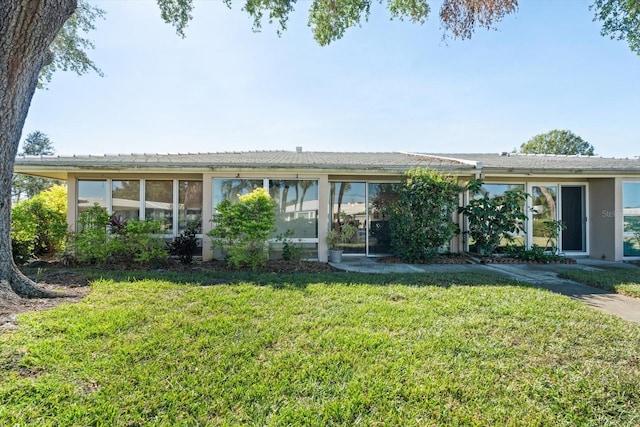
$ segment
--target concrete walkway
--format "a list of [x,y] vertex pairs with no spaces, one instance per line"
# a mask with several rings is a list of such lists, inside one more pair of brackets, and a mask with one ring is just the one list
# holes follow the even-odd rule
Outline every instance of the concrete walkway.
[[640,323],[640,299],[624,296],[568,280],[559,278],[558,273],[568,270],[577,269],[587,269],[600,270],[604,267],[613,268],[638,268],[627,264],[585,259],[579,259],[577,264],[406,264],[396,264],[378,263],[374,258],[356,257],[344,257],[342,263],[331,265],[339,269],[347,271],[369,273],[418,273],[441,272],[493,272],[512,279],[528,283],[566,296],[585,303],[589,306],[618,316],[631,322]]

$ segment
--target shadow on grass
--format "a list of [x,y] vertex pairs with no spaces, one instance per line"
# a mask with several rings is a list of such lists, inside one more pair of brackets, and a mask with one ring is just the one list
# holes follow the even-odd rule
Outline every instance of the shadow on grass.
[[165,281],[179,284],[203,286],[230,285],[244,283],[250,283],[261,286],[268,286],[278,289],[304,289],[307,285],[320,283],[324,284],[357,285],[365,284],[383,286],[387,285],[430,286],[448,287],[455,286],[532,286],[526,283],[502,277],[496,274],[477,272],[402,273],[390,273],[382,274],[343,272],[321,273],[264,273],[241,271],[187,271],[183,272],[175,271],[119,271],[76,269],[75,271],[84,275],[90,281],[103,279],[126,282],[149,280]]
[[625,268],[616,267],[614,268],[604,268],[596,270],[574,270],[562,272],[559,277],[581,283],[590,286],[602,289],[606,291],[617,293],[637,298],[640,298],[640,268],[629,267]]

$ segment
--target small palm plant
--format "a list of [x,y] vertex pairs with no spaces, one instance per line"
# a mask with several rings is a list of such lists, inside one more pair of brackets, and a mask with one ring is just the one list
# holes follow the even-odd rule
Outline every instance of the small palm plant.
[[350,241],[357,231],[357,227],[351,224],[344,222],[328,232],[326,240],[330,250],[330,258],[332,262],[341,262],[341,256],[343,251],[342,246]]

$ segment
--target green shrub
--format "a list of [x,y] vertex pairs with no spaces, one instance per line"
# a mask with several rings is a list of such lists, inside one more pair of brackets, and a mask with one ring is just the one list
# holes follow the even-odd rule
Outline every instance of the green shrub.
[[94,205],[93,207],[81,213],[78,220],[80,231],[71,236],[70,247],[67,257],[80,264],[95,264],[104,265],[108,263],[158,265],[167,260],[168,252],[165,247],[163,237],[157,235],[162,234],[162,224],[156,221],[123,221],[116,216],[109,216],[107,212],[98,205]]
[[468,234],[475,242],[478,252],[483,255],[493,255],[503,239],[507,241],[513,240],[512,234],[525,232],[525,223],[527,219],[524,209],[527,194],[520,190],[513,190],[507,191],[502,195],[490,197],[487,193],[482,192],[482,180],[472,179],[467,186],[471,199],[467,205],[458,209],[466,218],[468,222]]
[[453,214],[458,204],[459,195],[462,190],[455,177],[446,176],[430,170],[417,168],[409,171],[404,176],[398,199],[389,205],[391,245],[393,252],[407,262],[430,262],[434,260],[441,248],[449,242],[458,230],[458,226],[453,219]]
[[294,231],[290,229],[278,237],[277,240],[282,243],[282,258],[287,261],[299,261],[302,257],[303,252],[303,248],[299,245],[294,242],[293,237]]
[[207,233],[213,240],[213,246],[221,246],[227,255],[230,266],[237,268],[245,266],[255,269],[259,266],[265,265],[268,257],[268,249],[267,240],[269,236],[275,229],[275,207],[268,193],[262,188],[258,188],[248,194],[239,196],[239,200],[235,202],[226,200],[217,205],[216,209],[218,213],[213,216],[212,221],[214,225],[213,229]]
[[181,263],[184,264],[190,264],[193,260],[193,253],[198,246],[197,237],[196,239],[198,225],[190,225],[183,232],[169,243],[168,244],[169,254],[178,256]]
[[542,263],[559,262],[565,262],[566,257],[558,254],[554,251],[534,244],[530,249],[526,249],[522,246],[510,245],[505,248],[504,255],[513,258]]
[[26,262],[30,257],[55,256],[64,246],[67,234],[66,211],[66,187],[59,185],[55,185],[31,198],[18,203],[12,208],[11,236],[14,259],[17,263]]
[[109,223],[109,214],[97,204],[90,208],[81,212],[78,217],[78,227],[80,231],[69,236],[68,246],[65,256],[65,260],[70,263],[91,264],[105,264],[108,256],[108,242],[109,236],[107,231],[107,227]]
[[638,222],[636,222],[629,227],[630,229],[633,233],[633,237],[636,241],[638,246],[640,246],[640,223]]
[[163,232],[162,223],[158,221],[128,221],[117,232],[113,233],[108,241],[108,261],[128,264],[132,262],[141,264],[157,266],[165,262],[169,254],[165,246],[163,237],[158,236]]
[[11,238],[12,251],[12,255],[14,262],[18,265],[24,264],[29,261],[32,257],[32,250],[33,246],[31,241],[19,240]]
[[340,213],[340,219],[337,223],[333,224],[333,228],[327,232],[326,240],[330,250],[342,250],[345,245],[349,243],[357,231],[357,227],[354,225],[354,221],[352,217],[344,213]]

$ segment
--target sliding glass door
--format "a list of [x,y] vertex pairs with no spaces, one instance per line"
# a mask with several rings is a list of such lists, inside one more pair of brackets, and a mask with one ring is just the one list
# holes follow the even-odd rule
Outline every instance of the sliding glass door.
[[393,201],[397,200],[400,184],[396,183],[368,183],[368,223],[369,227],[368,234],[367,255],[387,255],[391,253],[391,235],[389,223],[390,216],[386,210]]
[[331,182],[329,186],[330,191],[329,206],[330,230],[340,230],[343,224],[349,224],[356,227],[356,232],[352,238],[348,241],[340,244],[340,248],[347,254],[366,254],[366,242],[367,230],[366,221],[367,217],[366,208],[366,184],[363,182]]
[[562,243],[561,247],[563,252],[586,252],[586,219],[585,186],[581,185],[561,185],[561,220],[565,226],[561,233],[561,237]]
[[[531,184],[529,190],[531,207],[530,218],[531,225],[529,246],[535,245],[550,250],[556,247],[560,252],[569,253],[587,253],[586,206],[586,185],[580,184],[545,184]],[[554,227],[553,220],[562,222],[562,227],[556,239],[551,231]]]
[[540,184],[542,185],[533,185],[530,192],[531,196],[531,218],[532,228],[530,245],[535,245],[550,250],[559,246],[557,240],[549,232],[552,222],[558,220],[558,211],[557,207],[558,197],[558,185]]

